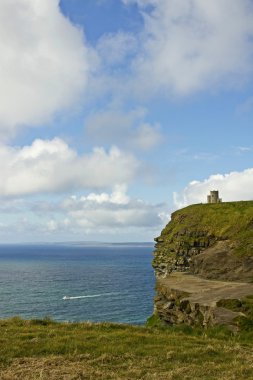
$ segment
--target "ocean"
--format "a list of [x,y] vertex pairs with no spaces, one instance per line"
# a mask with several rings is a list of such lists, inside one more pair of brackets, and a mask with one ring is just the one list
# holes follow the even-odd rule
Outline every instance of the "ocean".
[[57,321],[87,321],[98,322],[105,321],[135,324],[144,324],[153,311],[154,287],[155,283],[153,270],[151,265],[153,244],[80,244],[71,244],[0,245],[0,319],[18,316],[27,319],[50,317]]

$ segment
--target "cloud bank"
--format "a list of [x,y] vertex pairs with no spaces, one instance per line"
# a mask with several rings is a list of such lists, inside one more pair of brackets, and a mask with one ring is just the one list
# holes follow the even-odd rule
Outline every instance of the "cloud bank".
[[76,238],[83,240],[88,236],[96,240],[102,238],[105,242],[112,238],[121,240],[123,235],[128,241],[133,235],[139,241],[151,241],[168,219],[168,215],[164,214],[167,207],[165,203],[155,204],[146,202],[141,199],[131,198],[127,193],[127,187],[124,185],[116,185],[111,192],[93,192],[86,195],[75,195],[59,198],[61,199],[34,199],[34,200],[23,198],[6,199],[0,203],[0,235],[5,242],[13,236],[13,230],[21,241],[30,241],[37,238],[45,237],[50,240],[65,240]]
[[158,123],[152,124],[145,122],[145,118],[147,111],[141,107],[137,107],[129,111],[124,111],[118,104],[117,106],[113,105],[108,107],[105,109],[90,115],[85,122],[85,127],[87,135],[95,142],[98,144],[107,144],[112,142],[117,145],[129,148],[143,151],[147,151],[155,147],[161,143],[163,139],[160,126]]
[[220,194],[224,202],[232,201],[249,200],[253,200],[253,168],[249,168],[241,172],[233,172],[226,174],[220,174],[212,175],[208,178],[202,181],[194,181],[190,182],[188,186],[180,193],[174,193],[174,203],[177,208],[181,208],[191,204],[206,202],[206,198],[210,191],[211,190],[219,190]]
[[107,152],[102,148],[96,148],[89,154],[85,154],[81,155],[71,148],[61,139],[56,138],[52,140],[35,140],[32,145],[19,148],[14,148],[2,145],[0,148],[0,196],[12,196],[51,192],[61,192],[74,189],[111,187],[117,183],[129,183],[134,179],[139,169],[139,162],[130,154],[125,153],[114,147]]
[[74,221],[76,225],[85,229],[94,228],[94,227],[101,228],[110,229],[114,228],[119,229],[127,227],[139,227],[144,228],[160,226],[162,221],[161,210],[163,205],[159,204],[153,205],[138,199],[131,199],[126,193],[126,186],[116,186],[111,194],[105,193],[98,194],[92,193],[87,196],[77,197],[75,196],[65,199],[61,206],[64,210],[68,212],[69,217]]
[[88,72],[88,51],[85,46],[82,31],[70,23],[61,13],[59,7],[59,0],[1,0],[0,5],[0,134],[13,134],[19,125],[37,125],[48,121],[56,112],[60,111],[73,104],[78,98],[86,85]]
[[134,69],[139,80],[137,86],[144,94],[161,90],[172,95],[183,96],[199,91],[221,88],[229,88],[240,85],[246,81],[252,73],[253,41],[253,4],[251,0],[240,1],[236,0],[214,0],[210,1],[194,0],[122,0],[124,4],[137,3],[144,18],[144,28],[141,39],[143,47],[133,63]]

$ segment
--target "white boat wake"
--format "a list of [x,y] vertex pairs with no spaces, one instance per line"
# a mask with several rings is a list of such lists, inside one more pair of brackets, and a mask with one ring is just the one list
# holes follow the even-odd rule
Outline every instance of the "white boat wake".
[[92,298],[106,296],[116,294],[114,293],[105,293],[103,294],[96,294],[92,295],[78,296],[65,296],[61,299],[66,300],[80,299],[87,298]]

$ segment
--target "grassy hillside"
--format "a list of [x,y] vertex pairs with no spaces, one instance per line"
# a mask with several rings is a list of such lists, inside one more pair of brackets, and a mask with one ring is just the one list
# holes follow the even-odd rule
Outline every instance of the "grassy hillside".
[[[183,234],[188,231],[188,243],[194,243],[196,233],[199,233],[200,242],[204,244],[211,240],[216,238],[224,240],[227,239],[234,243],[236,253],[241,256],[248,255],[253,255],[253,201],[243,201],[239,202],[231,202],[215,204],[202,204],[192,205],[177,211],[172,214],[172,220],[165,228],[162,232],[161,237],[169,240],[177,234]],[[187,244],[187,237],[185,241]]]
[[[160,236],[154,240],[157,242],[154,254],[153,266],[156,272],[157,276],[167,276],[170,272],[177,271],[190,271],[195,274],[199,274],[204,277],[249,282],[253,281],[253,201],[242,201],[240,202],[233,202],[213,204],[198,204],[189,206],[173,213],[171,220],[162,231]],[[198,254],[205,253],[205,258],[201,255]],[[212,252],[208,251],[209,248],[213,248]],[[219,259],[223,259],[222,264]],[[220,271],[218,270],[221,265]]]
[[174,328],[138,327],[105,323],[100,324],[82,323],[56,323],[49,320],[31,321],[25,321],[18,318],[0,322],[0,380],[33,379],[47,380],[110,379],[152,379],[156,380],[169,379],[175,380],[194,379],[216,380],[247,379],[253,379],[253,331],[234,336],[231,332],[221,328],[206,330],[194,330],[188,327]]

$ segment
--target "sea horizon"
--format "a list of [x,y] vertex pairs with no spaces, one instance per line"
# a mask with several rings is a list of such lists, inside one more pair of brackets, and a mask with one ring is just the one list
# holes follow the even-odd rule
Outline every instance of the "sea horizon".
[[22,246],[27,245],[63,245],[90,246],[142,246],[146,246],[150,247],[155,245],[155,242],[147,241],[140,242],[132,241],[131,242],[125,241],[114,242],[108,241],[109,242],[103,241],[83,241],[75,240],[73,241],[37,241],[31,242],[33,241],[17,242],[0,242],[0,246],[11,245],[15,246],[22,245]]

